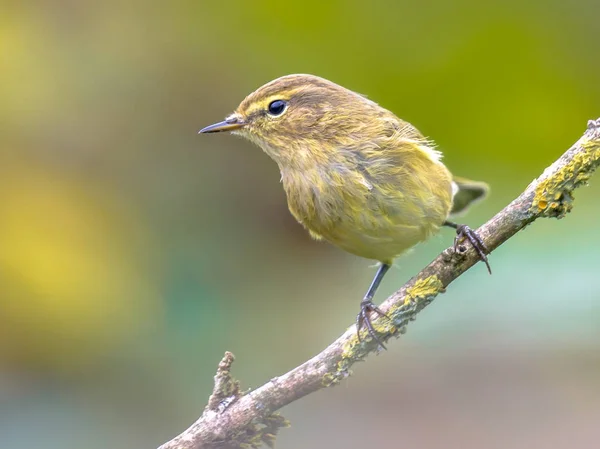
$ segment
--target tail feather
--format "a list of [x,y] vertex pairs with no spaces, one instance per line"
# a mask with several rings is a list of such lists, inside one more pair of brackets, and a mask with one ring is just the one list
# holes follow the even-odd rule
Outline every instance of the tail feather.
[[454,176],[453,179],[453,189],[455,192],[453,199],[453,205],[450,214],[452,216],[460,215],[466,212],[471,205],[485,198],[489,192],[489,186],[485,183]]

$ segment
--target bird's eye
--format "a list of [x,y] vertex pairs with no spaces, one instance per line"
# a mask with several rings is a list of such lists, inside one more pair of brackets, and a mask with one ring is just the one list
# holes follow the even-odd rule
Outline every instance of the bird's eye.
[[269,104],[268,109],[268,113],[273,116],[279,116],[285,111],[287,104],[285,101],[281,100],[274,100]]

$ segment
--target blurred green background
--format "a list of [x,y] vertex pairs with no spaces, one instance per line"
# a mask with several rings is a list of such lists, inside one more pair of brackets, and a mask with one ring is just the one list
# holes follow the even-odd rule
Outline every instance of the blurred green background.
[[[434,138],[445,153],[445,162],[457,174],[490,182],[493,195],[464,218],[471,225],[480,225],[511,200],[582,134],[587,120],[600,116],[600,63],[597,46],[599,2],[587,0],[375,2],[187,1],[3,1],[0,19],[0,117],[0,448],[153,448],[179,433],[201,414],[211,389],[215,368],[225,349],[236,353],[235,373],[245,387],[256,387],[316,354],[350,325],[374,271],[372,263],[310,239],[289,214],[276,165],[254,145],[227,135],[196,135],[199,128],[224,118],[249,92],[275,77],[296,72],[317,74],[369,96]],[[388,351],[360,365],[344,385],[308,397],[282,410],[293,426],[279,435],[278,448],[359,448],[366,447],[473,448],[597,448],[600,413],[600,312],[599,257],[600,175],[578,193],[574,211],[566,219],[538,222],[492,254],[493,277],[479,264],[455,282]],[[396,289],[453,241],[451,229],[399,260],[380,288],[378,301]]]

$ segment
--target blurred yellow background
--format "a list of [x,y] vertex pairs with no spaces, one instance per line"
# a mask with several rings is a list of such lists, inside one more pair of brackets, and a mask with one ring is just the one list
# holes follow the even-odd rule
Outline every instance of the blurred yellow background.
[[[600,64],[597,41],[598,1],[390,2],[173,1],[46,1],[3,2],[0,18],[0,121],[2,128],[0,166],[0,447],[43,448],[153,448],[176,435],[200,415],[210,392],[215,368],[225,349],[237,354],[234,371],[245,387],[256,387],[317,353],[351,324],[373,273],[372,263],[310,239],[288,212],[276,165],[257,148],[233,136],[197,136],[199,128],[223,119],[251,90],[276,77],[291,73],[315,73],[368,96],[436,139],[452,172],[490,183],[493,195],[464,219],[478,226],[505,205],[582,134],[587,120],[600,117]],[[380,447],[461,448],[596,448],[600,415],[600,301],[599,268],[600,174],[589,188],[578,191],[574,212],[563,220],[538,222],[491,254],[492,277],[481,263],[454,283],[388,351],[359,366],[343,386],[311,396],[282,410],[293,426],[279,435],[279,449]],[[402,258],[384,281],[377,300],[385,298],[453,241],[451,229]]]

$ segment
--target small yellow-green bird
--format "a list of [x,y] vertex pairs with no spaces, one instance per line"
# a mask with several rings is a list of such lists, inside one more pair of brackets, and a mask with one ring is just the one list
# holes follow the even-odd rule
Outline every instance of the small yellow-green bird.
[[358,336],[364,324],[373,340],[383,347],[371,323],[370,312],[385,315],[372,301],[379,284],[396,257],[436,233],[443,225],[456,229],[455,250],[458,242],[467,239],[490,270],[486,255],[488,251],[478,235],[468,227],[447,221],[450,216],[463,211],[473,202],[484,197],[488,189],[486,184],[453,177],[441,160],[441,155],[432,141],[426,138],[414,127],[364,96],[317,76],[302,74],[295,74],[278,78],[264,85],[246,97],[234,112],[223,121],[204,128],[199,133],[230,131],[255,143],[278,164],[290,211],[316,240],[324,239],[355,255],[382,262],[361,304],[357,320]]

